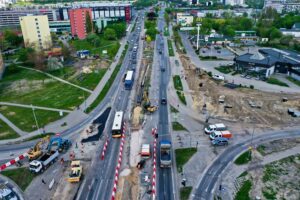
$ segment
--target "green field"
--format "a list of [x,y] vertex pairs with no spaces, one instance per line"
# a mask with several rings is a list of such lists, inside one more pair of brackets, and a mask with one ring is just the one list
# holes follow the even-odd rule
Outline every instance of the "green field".
[[176,162],[178,172],[182,172],[182,169],[183,167],[188,161],[197,151],[197,149],[195,148],[184,148],[180,149],[177,149],[175,150]]
[[[30,132],[36,130],[36,124],[34,118],[32,109],[28,108],[24,108],[11,106],[2,106],[0,109],[1,114],[2,114],[7,118],[19,128],[24,131]],[[41,128],[49,123],[57,120],[62,118],[59,114],[58,112],[42,110],[37,110],[36,108],[35,113],[39,127]]]
[[107,56],[101,52],[104,50],[107,50],[107,54],[110,59],[113,59],[118,51],[120,44],[118,40],[113,41],[109,40],[105,40],[103,37],[99,37],[99,41],[100,45],[98,45],[95,47],[89,42],[85,39],[86,40],[74,40],[69,43],[77,50],[88,50],[93,54],[99,55],[99,56],[103,57]]
[[35,176],[37,176],[30,172],[28,168],[16,168],[18,169],[6,170],[0,173],[3,173],[1,174],[11,179],[24,191],[28,187],[31,182],[35,177]]
[[236,192],[235,200],[251,200],[250,196],[249,195],[250,189],[251,191],[252,184],[250,180],[246,180],[241,187],[237,193]]
[[1,119],[0,121],[0,140],[9,139],[14,139],[19,137],[19,135],[4,122]]
[[176,91],[177,94],[179,99],[181,102],[182,103],[185,105],[187,105],[187,104],[184,93],[181,91]]

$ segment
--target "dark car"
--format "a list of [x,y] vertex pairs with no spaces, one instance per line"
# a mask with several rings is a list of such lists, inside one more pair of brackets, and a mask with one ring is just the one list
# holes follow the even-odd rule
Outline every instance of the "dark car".
[[221,146],[228,145],[228,139],[227,138],[219,137],[221,138],[216,138],[213,140],[212,141],[212,145],[217,146]]
[[167,104],[167,100],[164,98],[161,99],[161,104],[163,104],[163,105]]

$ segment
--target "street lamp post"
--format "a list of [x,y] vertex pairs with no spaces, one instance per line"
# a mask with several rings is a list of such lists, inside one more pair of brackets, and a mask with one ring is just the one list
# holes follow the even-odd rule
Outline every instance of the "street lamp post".
[[199,49],[199,40],[200,28],[201,24],[197,24],[197,52]]
[[40,132],[40,131],[38,123],[34,109],[33,105],[31,104],[32,109],[35,122],[38,129],[39,134]]

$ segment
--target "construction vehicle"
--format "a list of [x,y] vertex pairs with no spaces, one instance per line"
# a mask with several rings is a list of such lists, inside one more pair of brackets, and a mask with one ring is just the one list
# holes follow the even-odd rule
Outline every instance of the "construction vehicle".
[[46,169],[52,164],[54,163],[55,159],[59,156],[59,152],[57,151],[52,151],[45,153],[40,159],[31,161],[29,164],[29,170],[34,173],[38,173],[42,172]]
[[145,102],[144,104],[144,108],[147,112],[151,113],[155,112],[158,108],[157,106],[151,105],[151,103],[148,97],[148,93],[149,92],[145,91],[144,92],[143,98]]
[[72,183],[76,183],[79,182],[82,175],[82,167],[80,163],[80,161],[72,161],[71,164],[71,171],[68,178],[68,182]]
[[68,149],[71,145],[71,144],[70,140],[64,139],[60,137],[52,137],[48,145],[47,150],[50,151],[52,150],[53,146],[57,146],[56,150],[58,150],[60,152],[67,150],[68,150]]
[[47,136],[38,141],[36,145],[28,151],[28,156],[29,160],[33,160],[38,158],[42,155],[44,150],[46,149],[42,147],[45,146],[47,146],[48,142],[49,144],[50,136]]

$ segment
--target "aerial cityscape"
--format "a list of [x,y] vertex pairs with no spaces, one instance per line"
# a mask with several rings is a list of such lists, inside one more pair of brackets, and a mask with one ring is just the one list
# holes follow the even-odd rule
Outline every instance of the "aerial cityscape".
[[105,0],[0,0],[0,200],[300,200],[300,0]]

